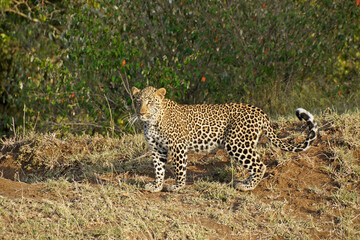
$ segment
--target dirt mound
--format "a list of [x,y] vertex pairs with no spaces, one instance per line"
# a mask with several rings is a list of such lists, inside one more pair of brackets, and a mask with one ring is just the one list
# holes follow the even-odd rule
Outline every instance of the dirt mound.
[[0,177],[7,178],[5,179],[15,180],[17,177],[19,180],[19,176],[20,166],[16,165],[15,162],[14,158],[10,155],[5,155],[0,157]]
[[41,186],[36,184],[29,184],[21,182],[18,182],[3,178],[0,178],[0,196],[2,196],[13,199],[18,198],[27,198],[40,199],[44,197],[41,192]]
[[[317,139],[311,148],[307,152],[293,153],[283,153],[279,150],[273,149],[267,149],[262,159],[267,166],[267,171],[265,178],[253,192],[262,197],[264,201],[281,200],[285,200],[291,203],[298,211],[303,212],[316,211],[310,207],[313,202],[319,201],[320,196],[318,194],[319,190],[333,192],[337,184],[328,172],[324,169],[324,165],[330,165],[330,160],[328,155],[329,149],[329,135]],[[22,152],[21,147],[18,143],[16,148],[4,150],[0,158],[0,177],[1,184],[0,195],[7,196],[12,198],[17,197],[28,196],[34,198],[39,198],[44,197],[38,190],[38,185],[34,184],[28,184],[16,181],[22,181],[31,171],[21,168],[17,158],[20,156],[25,159],[34,158],[35,150],[28,151],[31,158]],[[216,181],[229,181],[229,175],[226,179],[218,170],[231,166],[229,157],[224,150],[220,150],[212,154],[189,154],[189,164],[188,168],[187,185],[191,185],[194,181],[208,177]],[[280,135],[288,135],[299,130],[302,124],[296,123],[291,123],[282,128]],[[109,175],[103,175],[95,173],[100,178],[91,180],[91,182],[104,182],[102,178],[113,179],[110,181],[115,181],[119,172],[115,172]],[[47,135],[45,144],[39,144],[40,146],[44,145],[46,150],[50,150],[47,144],[60,141],[56,139],[50,141]],[[266,138],[261,138],[259,145],[264,148],[268,142]],[[66,152],[64,147],[58,144],[61,149],[55,150],[56,146],[51,146],[53,152],[61,151]],[[82,169],[73,170],[78,166],[74,165],[66,168],[71,168],[73,172],[81,172]],[[327,128],[327,133],[332,134],[339,129]],[[269,192],[276,192],[278,196],[269,198]],[[144,175],[153,177],[152,169]],[[134,174],[126,174],[125,178],[131,179]],[[77,139],[77,141],[86,147],[82,140]],[[279,125],[277,122],[274,127],[279,129]],[[41,175],[45,170],[35,173]],[[94,141],[86,138],[86,142]],[[68,149],[72,143],[67,143]],[[22,166],[28,167],[28,162]],[[172,177],[168,171],[167,177]],[[63,162],[64,155],[60,155]],[[36,152],[42,152],[40,148]],[[28,147],[27,141],[25,146]]]
[[39,199],[43,197],[43,196],[40,190],[41,186],[37,184],[28,184],[23,182],[15,181],[16,179],[20,179],[20,175],[21,169],[15,162],[14,158],[10,155],[5,155],[0,158],[0,196],[2,196],[13,199],[18,198],[30,198]]

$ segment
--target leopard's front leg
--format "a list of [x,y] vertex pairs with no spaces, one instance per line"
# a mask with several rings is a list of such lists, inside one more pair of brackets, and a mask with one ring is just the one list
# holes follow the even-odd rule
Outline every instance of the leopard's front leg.
[[152,156],[153,164],[155,172],[155,180],[153,183],[149,183],[145,185],[145,190],[152,192],[160,192],[163,188],[164,179],[165,175],[165,166],[167,159],[167,152],[164,150],[160,151],[162,150],[153,149],[152,152]]
[[171,149],[171,159],[174,165],[175,169],[175,178],[176,182],[174,185],[170,185],[167,189],[168,191],[173,192],[177,191],[185,187],[186,180],[186,176],[187,156],[187,151],[186,151],[185,147],[180,145],[175,147]]

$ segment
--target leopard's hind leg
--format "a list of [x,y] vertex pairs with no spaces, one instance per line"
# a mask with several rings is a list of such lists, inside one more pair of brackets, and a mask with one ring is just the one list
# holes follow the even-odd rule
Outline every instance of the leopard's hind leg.
[[228,130],[228,135],[224,142],[225,149],[231,157],[239,163],[249,172],[250,176],[246,180],[242,181],[236,181],[234,185],[236,189],[243,191],[253,190],[259,183],[262,179],[264,175],[266,170],[266,166],[260,159],[260,157],[256,150],[256,146],[260,135],[260,131],[255,130],[250,133],[247,131],[240,131],[244,128],[234,127],[236,128]]
[[256,152],[255,156],[253,156],[249,159],[248,157],[244,162],[246,163],[242,165],[246,168],[250,175],[248,178],[243,181],[238,181],[234,183],[234,187],[238,190],[244,191],[253,190],[259,183],[262,179],[266,171],[266,166],[262,161],[261,163],[260,158],[258,154]]

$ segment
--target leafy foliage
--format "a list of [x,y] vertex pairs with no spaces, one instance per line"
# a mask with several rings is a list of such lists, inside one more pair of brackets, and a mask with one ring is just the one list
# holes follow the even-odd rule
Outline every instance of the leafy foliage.
[[115,0],[95,1],[9,1],[1,1],[0,40],[1,87],[0,91],[2,103],[1,124],[1,134],[9,133],[13,121],[17,127],[43,130],[56,129],[117,134],[136,131],[128,122],[133,108],[129,90],[131,86],[143,87],[149,85],[167,88],[169,97],[181,103],[220,103],[232,101],[245,101],[259,106],[269,113],[285,114],[299,106],[316,109],[334,105],[352,107],[359,107],[359,62],[360,16],[358,7],[351,1],[308,1],[270,0],[262,2],[250,1],[210,1],[206,3],[199,1],[119,1]]

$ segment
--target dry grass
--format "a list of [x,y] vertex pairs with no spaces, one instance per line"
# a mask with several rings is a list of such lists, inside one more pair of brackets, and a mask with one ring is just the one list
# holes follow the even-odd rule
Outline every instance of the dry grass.
[[[119,170],[123,172],[125,167],[129,168],[129,164],[127,160],[132,159],[133,164],[136,157],[147,151],[146,143],[141,135],[126,135],[119,139],[112,138],[99,135],[94,136],[84,135],[80,136],[70,135],[59,139],[55,134],[45,134],[39,135],[32,133],[27,136],[19,139],[10,138],[3,141],[2,151],[13,158],[15,163],[20,167],[22,180],[27,182],[40,181],[50,178],[57,178],[59,177],[77,181],[88,180],[95,180],[97,174],[108,173],[113,173]],[[123,167],[125,161],[128,163]]]
[[[51,134],[42,135],[32,134],[20,139],[5,139],[1,145],[0,166],[4,177],[21,181],[25,183],[0,178],[0,239],[195,239],[360,239],[360,199],[359,195],[360,157],[360,112],[338,115],[334,112],[328,111],[316,117],[320,123],[319,137],[310,150],[303,153],[285,153],[272,148],[263,138],[260,144],[260,150],[268,167],[268,171],[265,178],[253,192],[238,192],[228,184],[235,175],[242,176],[242,171],[231,164],[221,151],[214,155],[190,155],[189,160],[188,186],[179,193],[150,193],[143,191],[144,183],[151,180],[153,176],[151,160],[144,154],[148,151],[142,135],[126,136],[120,139],[98,136],[72,136],[61,137]],[[299,136],[302,126],[295,118],[282,118],[273,123],[280,136],[290,136],[289,142],[301,141],[303,135]],[[166,185],[173,181],[170,173],[166,177]]]

